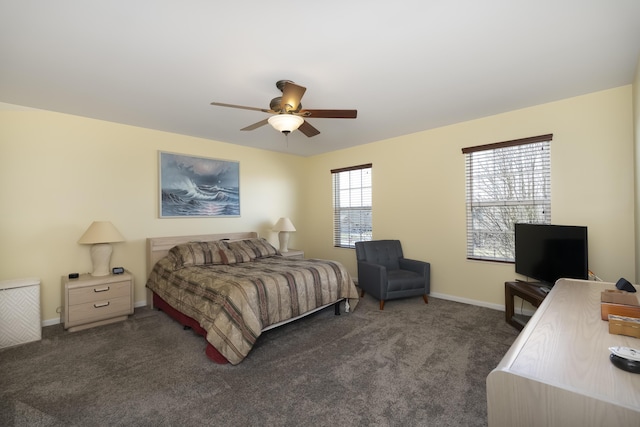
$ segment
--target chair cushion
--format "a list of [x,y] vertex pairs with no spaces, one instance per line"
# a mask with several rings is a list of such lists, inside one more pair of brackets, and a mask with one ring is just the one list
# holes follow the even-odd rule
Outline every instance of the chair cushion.
[[425,278],[414,272],[406,270],[397,270],[392,270],[387,272],[388,283],[387,292],[393,292],[420,289],[425,290]]
[[363,255],[362,260],[372,263],[385,266],[389,270],[397,270],[399,267],[399,263],[398,259],[403,256],[400,241],[396,240],[381,240],[377,241],[372,241],[362,242],[361,247],[364,251],[359,255]]

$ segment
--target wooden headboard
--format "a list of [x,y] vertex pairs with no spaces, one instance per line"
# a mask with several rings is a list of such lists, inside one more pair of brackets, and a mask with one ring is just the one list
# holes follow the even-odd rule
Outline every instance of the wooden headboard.
[[234,233],[214,234],[210,234],[183,236],[159,237],[147,238],[147,251],[146,256],[147,266],[147,278],[156,262],[168,254],[169,250],[176,245],[183,243],[193,242],[212,241],[225,239],[232,240],[239,240],[258,237],[258,232],[232,232]]

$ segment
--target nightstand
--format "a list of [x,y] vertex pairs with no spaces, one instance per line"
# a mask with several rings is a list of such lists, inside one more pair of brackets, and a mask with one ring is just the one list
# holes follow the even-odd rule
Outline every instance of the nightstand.
[[82,274],[78,279],[71,279],[66,276],[62,276],[62,298],[64,305],[61,314],[61,321],[66,329],[72,332],[96,326],[103,325],[127,319],[128,315],[133,314],[133,276],[126,270],[123,274],[95,277],[88,274]]
[[304,259],[304,251],[290,248],[287,252],[281,252],[281,256],[290,258],[303,259]]

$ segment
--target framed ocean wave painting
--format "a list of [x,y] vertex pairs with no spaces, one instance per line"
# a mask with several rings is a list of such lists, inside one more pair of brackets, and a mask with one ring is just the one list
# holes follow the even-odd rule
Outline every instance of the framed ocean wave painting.
[[240,217],[239,181],[239,162],[191,156],[165,152],[159,152],[160,208],[160,218],[191,217]]

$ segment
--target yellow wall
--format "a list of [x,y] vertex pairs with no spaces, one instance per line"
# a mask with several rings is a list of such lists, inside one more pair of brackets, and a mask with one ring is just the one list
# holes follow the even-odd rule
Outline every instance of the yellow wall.
[[466,260],[465,164],[461,149],[465,147],[550,133],[555,134],[552,143],[552,223],[588,226],[590,267],[603,280],[615,281],[620,277],[635,278],[634,223],[634,197],[632,99],[632,86],[618,88],[387,140],[317,156],[308,161],[303,223],[300,233],[308,254],[342,261],[354,275],[356,267],[354,250],[332,248],[331,186],[330,169],[371,162],[373,166],[373,221],[374,239],[395,238],[401,239],[406,257],[428,260],[432,266],[432,292],[464,301],[474,301],[496,307],[504,305],[504,282],[516,278],[513,265]]
[[635,283],[640,283],[640,173],[637,172],[640,170],[640,56],[636,68],[636,72],[633,87],[633,110],[635,159],[635,214],[636,226],[635,237],[636,243],[635,247],[636,253],[636,272]]
[[[299,215],[297,199],[301,189],[299,181],[301,163],[299,157],[173,134],[50,112],[11,110],[9,105],[0,106],[0,195],[2,202],[2,213],[0,221],[0,279],[38,276],[41,280],[42,310],[44,322],[51,323],[59,319],[56,310],[61,304],[60,277],[71,272],[90,272],[91,264],[88,247],[76,242],[93,220],[110,220],[126,238],[126,242],[113,244],[112,266],[123,266],[131,271],[135,278],[135,301],[138,306],[145,301],[145,238],[152,236],[165,236],[255,230],[277,246],[277,235],[269,230],[280,216],[289,216],[296,225]],[[158,150],[236,161],[240,162],[241,218],[196,218],[162,219],[158,217]],[[295,248],[297,236],[293,232],[290,245]]]
[[[350,249],[332,248],[331,169],[373,162],[374,238],[400,238],[407,256],[432,262],[432,293],[498,308],[504,305],[504,281],[515,278],[513,264],[466,261],[464,157],[460,152],[463,147],[549,133],[553,133],[552,152],[552,222],[589,226],[590,268],[606,281],[635,277],[634,218],[634,153],[632,85],[307,158],[292,156],[212,141],[50,112],[0,108],[0,194],[2,202],[0,225],[0,279],[36,276],[42,280],[42,311],[45,322],[55,323],[60,302],[60,275],[91,270],[89,248],[76,242],[93,220],[111,220],[128,241],[115,244],[111,266],[124,266],[133,272],[136,280],[135,300],[138,305],[144,303],[145,245],[146,237],[255,230],[277,246],[277,236],[269,229],[280,216],[290,216],[299,231],[293,233],[289,247],[304,249],[307,256],[340,260],[356,276],[355,253]],[[241,177],[241,218],[158,219],[158,150],[239,161]]]

